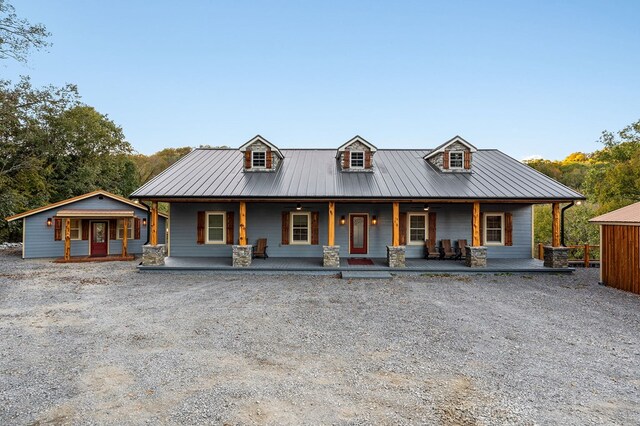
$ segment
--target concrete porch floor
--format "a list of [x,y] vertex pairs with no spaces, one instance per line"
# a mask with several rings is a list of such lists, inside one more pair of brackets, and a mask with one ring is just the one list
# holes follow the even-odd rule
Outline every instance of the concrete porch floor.
[[211,271],[241,273],[246,272],[298,272],[324,274],[333,274],[343,271],[383,271],[395,273],[498,273],[502,272],[517,273],[571,273],[574,268],[545,268],[541,260],[535,259],[488,259],[486,268],[470,268],[465,266],[463,261],[451,260],[406,259],[406,268],[388,268],[386,258],[371,258],[375,265],[349,265],[346,258],[342,258],[340,268],[323,268],[321,258],[281,258],[253,259],[251,266],[244,268],[235,268],[231,266],[231,258],[225,257],[166,257],[164,266],[138,266],[139,271]]

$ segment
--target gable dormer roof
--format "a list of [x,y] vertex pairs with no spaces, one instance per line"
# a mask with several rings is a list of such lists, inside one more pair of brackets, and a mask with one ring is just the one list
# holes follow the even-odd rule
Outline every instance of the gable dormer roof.
[[240,145],[239,151],[244,152],[249,147],[253,144],[257,142],[261,143],[269,147],[271,151],[276,153],[281,159],[284,159],[284,156],[278,148],[260,135],[257,135],[251,139],[241,146]]
[[336,159],[339,156],[341,152],[344,152],[347,147],[354,143],[358,142],[368,147],[371,152],[374,153],[377,151],[377,147],[370,143],[359,135],[356,135],[351,139],[346,142],[338,148],[336,155]]
[[461,144],[467,147],[472,153],[477,151],[477,148],[458,135],[456,136],[435,148],[428,154],[423,157],[426,160],[436,155],[437,154],[442,153],[451,145],[457,143]]

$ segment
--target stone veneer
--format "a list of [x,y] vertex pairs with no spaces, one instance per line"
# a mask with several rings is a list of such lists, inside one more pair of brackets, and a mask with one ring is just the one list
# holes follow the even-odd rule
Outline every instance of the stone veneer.
[[552,268],[568,268],[568,248],[564,247],[560,247],[544,246],[544,266]]
[[[344,152],[340,152],[339,158],[339,162],[341,170],[345,172],[373,172],[373,159],[375,153],[371,152],[371,169],[353,169],[349,168],[345,169],[342,167],[344,160]],[[345,146],[345,150],[350,151],[362,151],[365,152],[371,149],[364,144],[358,141],[355,141],[346,147]]]
[[166,248],[165,244],[152,245],[148,244],[142,246],[143,251],[142,258],[142,266],[160,266],[165,264]]
[[402,268],[406,266],[406,262],[405,253],[406,246],[387,246],[387,256],[388,266],[392,268]]
[[[268,169],[264,168],[259,168],[255,169],[253,168],[245,169],[246,172],[258,172],[273,171],[277,170],[279,164],[281,160],[277,153],[272,149],[272,168]],[[247,149],[258,152],[267,152],[270,148],[265,144],[259,141],[256,141],[250,145]]]
[[325,245],[323,247],[323,267],[329,267],[336,268],[340,266],[340,261],[339,252],[340,246],[336,245],[329,246]]
[[469,267],[474,268],[486,267],[487,257],[487,248],[484,246],[465,246],[465,266]]
[[252,257],[252,245],[232,245],[232,267],[247,267],[251,265]]
[[[444,153],[439,153],[428,159],[428,161],[439,169],[440,171],[449,173],[452,172],[467,172],[467,173],[471,171],[471,169],[443,169],[443,161]],[[455,142],[445,148],[449,151],[469,151],[468,147],[458,142]]]

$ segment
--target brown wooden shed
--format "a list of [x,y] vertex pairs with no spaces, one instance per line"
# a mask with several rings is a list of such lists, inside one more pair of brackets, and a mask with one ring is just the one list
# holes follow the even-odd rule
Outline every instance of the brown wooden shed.
[[604,284],[615,288],[640,294],[640,202],[625,207],[591,219],[591,223],[600,224],[600,281]]

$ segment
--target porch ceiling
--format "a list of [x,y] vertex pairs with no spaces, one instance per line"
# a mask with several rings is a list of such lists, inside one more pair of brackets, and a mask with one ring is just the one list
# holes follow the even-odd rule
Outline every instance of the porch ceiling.
[[111,210],[89,209],[69,209],[67,210],[59,210],[56,215],[56,217],[67,218],[125,218],[134,217],[134,211],[118,210]]

